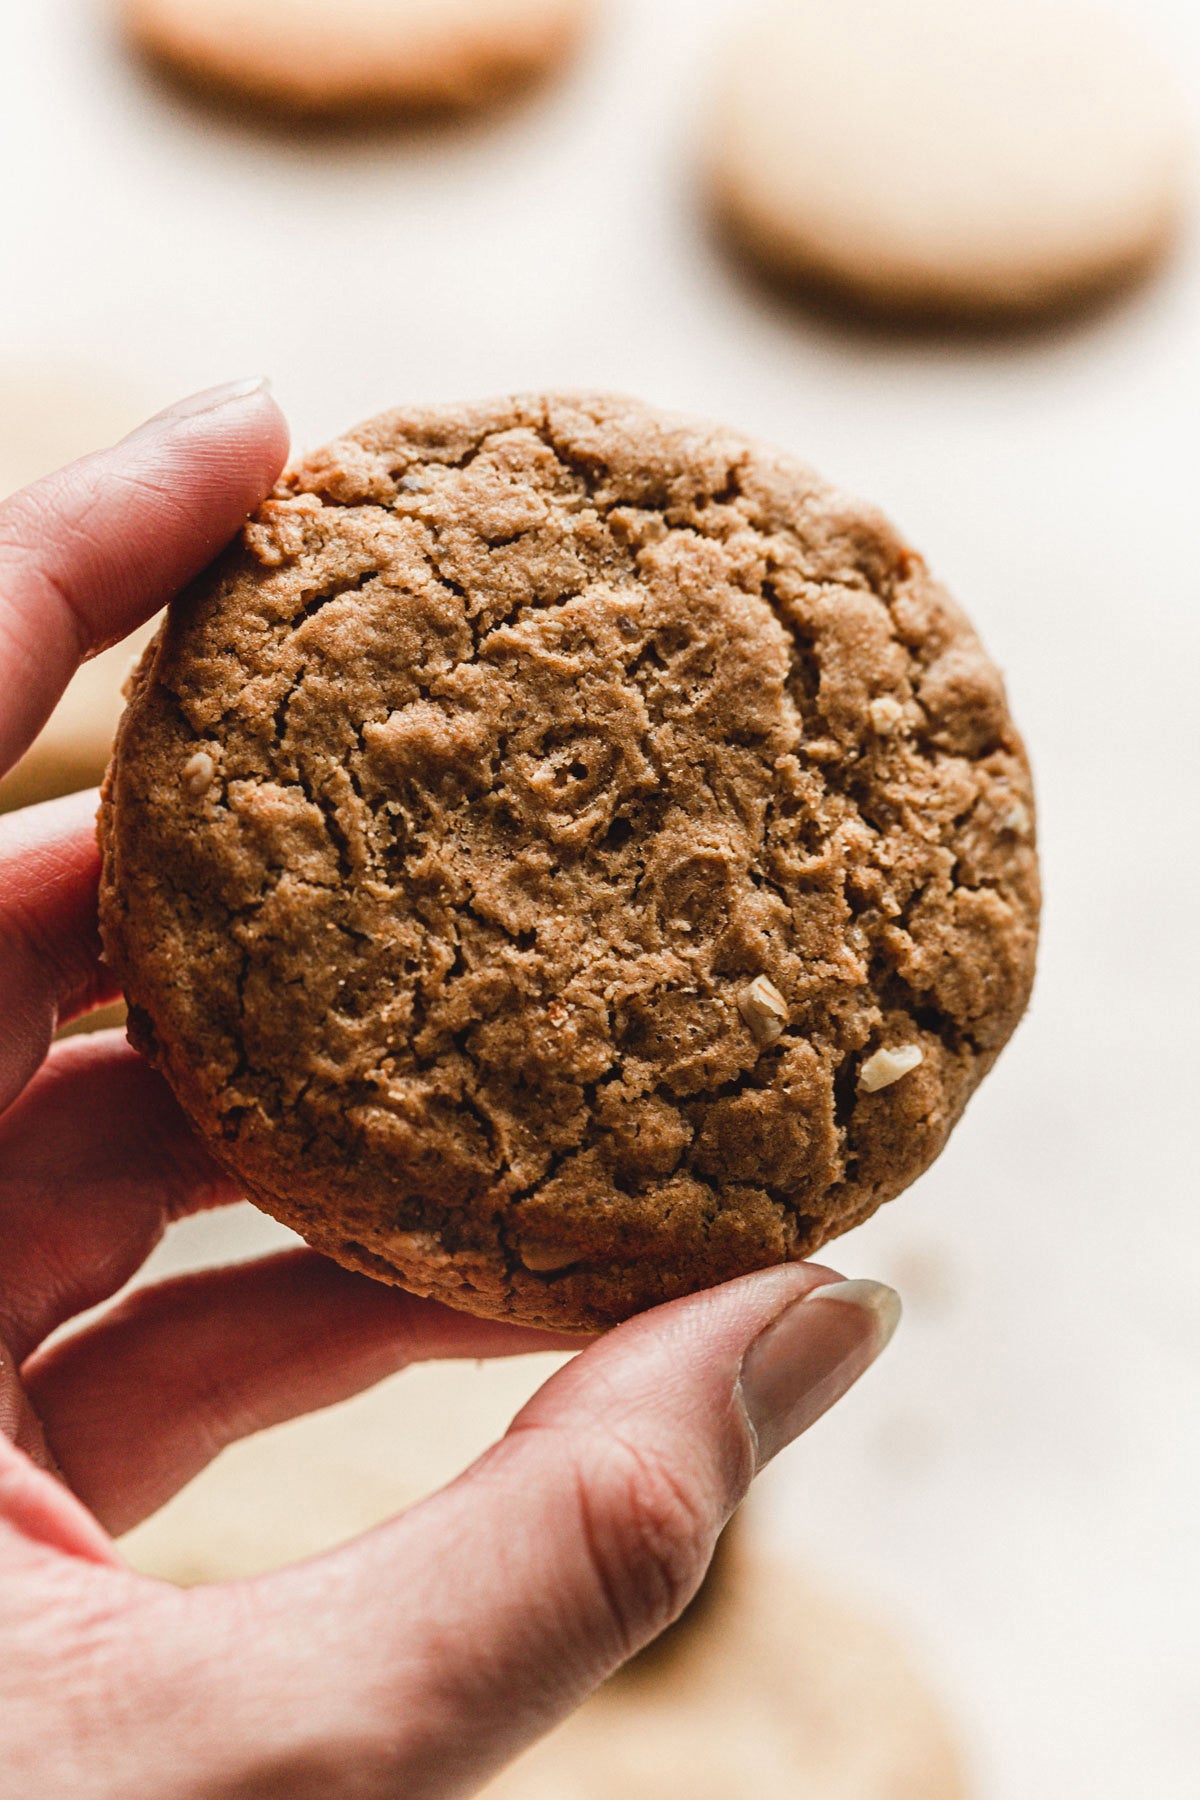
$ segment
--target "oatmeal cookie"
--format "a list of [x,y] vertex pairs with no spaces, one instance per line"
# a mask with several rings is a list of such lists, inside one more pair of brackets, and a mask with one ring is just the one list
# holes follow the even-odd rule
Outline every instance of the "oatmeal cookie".
[[731,432],[611,398],[548,396],[382,416],[298,464],[216,567],[178,600],[141,667],[104,792],[102,922],[106,950],[131,1000],[133,1040],[162,1068],[197,1127],[255,1201],[345,1264],[482,1313],[586,1330],[740,1273],[809,1254],[895,1196],[928,1166],[1024,1011],[1033,978],[1039,899],[1031,775],[996,672],[960,611],[888,523],[791,460]]

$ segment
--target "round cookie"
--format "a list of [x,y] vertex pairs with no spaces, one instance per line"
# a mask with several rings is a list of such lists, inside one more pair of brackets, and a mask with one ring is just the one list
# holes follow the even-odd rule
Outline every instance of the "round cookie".
[[724,216],[738,238],[768,266],[876,310],[916,316],[1001,318],[1069,306],[1144,269],[1162,252],[1181,217],[1186,186],[1188,132],[1180,98],[1136,36],[1085,0],[849,0],[774,0],[743,20],[724,66],[709,155],[712,181]]
[[675,1791],[697,1800],[961,1800],[971,1792],[964,1761],[944,1708],[915,1667],[910,1652],[895,1636],[778,1560],[736,1554],[724,1591],[671,1652],[633,1665],[599,1691],[582,1709],[486,1788],[480,1800],[656,1800]]
[[[787,1565],[747,1550],[737,1520],[723,1538],[724,1554],[690,1615],[595,1694],[577,1713],[488,1785],[485,1800],[655,1800],[676,1787],[696,1800],[913,1800],[965,1800],[970,1792],[959,1747],[943,1707],[897,1636]],[[231,1447],[159,1513],[122,1540],[122,1557],[148,1577],[185,1586],[240,1581],[327,1550],[391,1516],[461,1470],[490,1444],[547,1371],[527,1375],[514,1364],[425,1366],[337,1408],[277,1427]]]
[[962,614],[886,521],[737,434],[602,397],[528,398],[378,418],[298,465],[216,568],[175,604],[138,677],[104,792],[102,933],[133,1008],[132,1032],[249,1196],[338,1260],[473,1311],[586,1330],[745,1271],[807,1255],[897,1194],[929,1165],[1023,1012],[1033,976],[1039,899],[1030,775],[996,672]]
[[123,0],[127,30],[144,53],[188,79],[283,111],[304,115],[342,115],[361,111],[475,107],[550,69],[575,45],[592,0]]

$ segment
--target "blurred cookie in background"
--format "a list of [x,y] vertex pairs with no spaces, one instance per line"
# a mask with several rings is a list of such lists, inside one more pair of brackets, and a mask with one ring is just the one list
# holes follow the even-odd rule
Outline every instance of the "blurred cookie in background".
[[[750,1526],[738,1519],[724,1537],[709,1580],[682,1621],[486,1790],[487,1800],[653,1800],[679,1791],[690,1800],[948,1800],[966,1800],[970,1791],[955,1738],[943,1711],[896,1637],[810,1584],[785,1564],[763,1558],[746,1547]],[[347,1404],[263,1433],[229,1449],[162,1512],[123,1539],[122,1551],[136,1569],[184,1585],[248,1577],[322,1551],[386,1519],[454,1477],[502,1433],[512,1416],[564,1359],[541,1356],[479,1365],[430,1365],[413,1368]]]
[[1133,32],[1091,0],[790,0],[765,0],[742,20],[723,67],[708,149],[709,177],[722,218],[732,236],[771,272],[807,285],[819,296],[901,319],[1000,324],[1073,308],[1146,272],[1164,254],[1180,226],[1188,190],[1189,134],[1182,100],[1152,54]]
[[580,1711],[484,1790],[483,1800],[659,1800],[676,1793],[690,1800],[943,1800],[967,1800],[971,1791],[963,1758],[946,1715],[897,1638],[779,1561],[746,1551],[743,1538],[735,1538],[710,1606],[651,1658],[639,1658],[591,1699]]
[[[325,1551],[394,1516],[457,1476],[504,1432],[516,1412],[566,1359],[550,1354],[473,1364],[438,1363],[412,1367],[346,1403],[265,1431],[230,1447],[160,1512],[124,1538],[122,1553],[142,1573],[185,1586],[251,1577]],[[237,1233],[261,1231],[264,1223],[240,1207],[235,1214],[214,1215],[209,1228],[217,1261],[239,1252]]]
[[[0,499],[87,453],[113,443],[141,422],[144,412],[134,397],[85,374],[0,371]],[[131,663],[154,632],[150,622],[134,636],[81,667],[42,734],[16,768],[0,779],[0,812],[97,785],[103,774],[123,704],[122,687]]]
[[592,0],[121,0],[127,33],[145,57],[193,85],[295,117],[338,119],[362,114],[471,109],[487,105],[549,72],[573,50],[592,9]]

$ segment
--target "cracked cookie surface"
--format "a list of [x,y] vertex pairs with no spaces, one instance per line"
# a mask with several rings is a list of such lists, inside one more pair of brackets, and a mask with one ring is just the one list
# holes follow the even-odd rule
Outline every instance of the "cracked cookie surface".
[[133,1038],[162,1068],[204,1137],[256,1201],[340,1261],[477,1312],[585,1329],[745,1271],[809,1254],[896,1195],[928,1166],[1024,1011],[1033,977],[1039,900],[1031,777],[995,671],[959,610],[882,517],[834,492],[797,463],[717,427],[655,414],[630,401],[564,396],[384,415],[300,463],[216,567],[177,602],[137,675],[104,795],[102,913],[105,948],[130,997]]

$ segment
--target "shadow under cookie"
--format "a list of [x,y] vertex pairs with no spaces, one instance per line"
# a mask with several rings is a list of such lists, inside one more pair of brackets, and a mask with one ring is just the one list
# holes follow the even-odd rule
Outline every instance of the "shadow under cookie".
[[1180,252],[1179,232],[1173,225],[1125,262],[1026,306],[953,300],[936,293],[901,295],[866,282],[850,281],[824,268],[779,260],[740,220],[701,188],[693,197],[706,255],[723,265],[744,294],[756,298],[778,319],[808,324],[854,346],[943,349],[954,352],[1021,350],[1069,338],[1135,307],[1148,286],[1168,270]]

